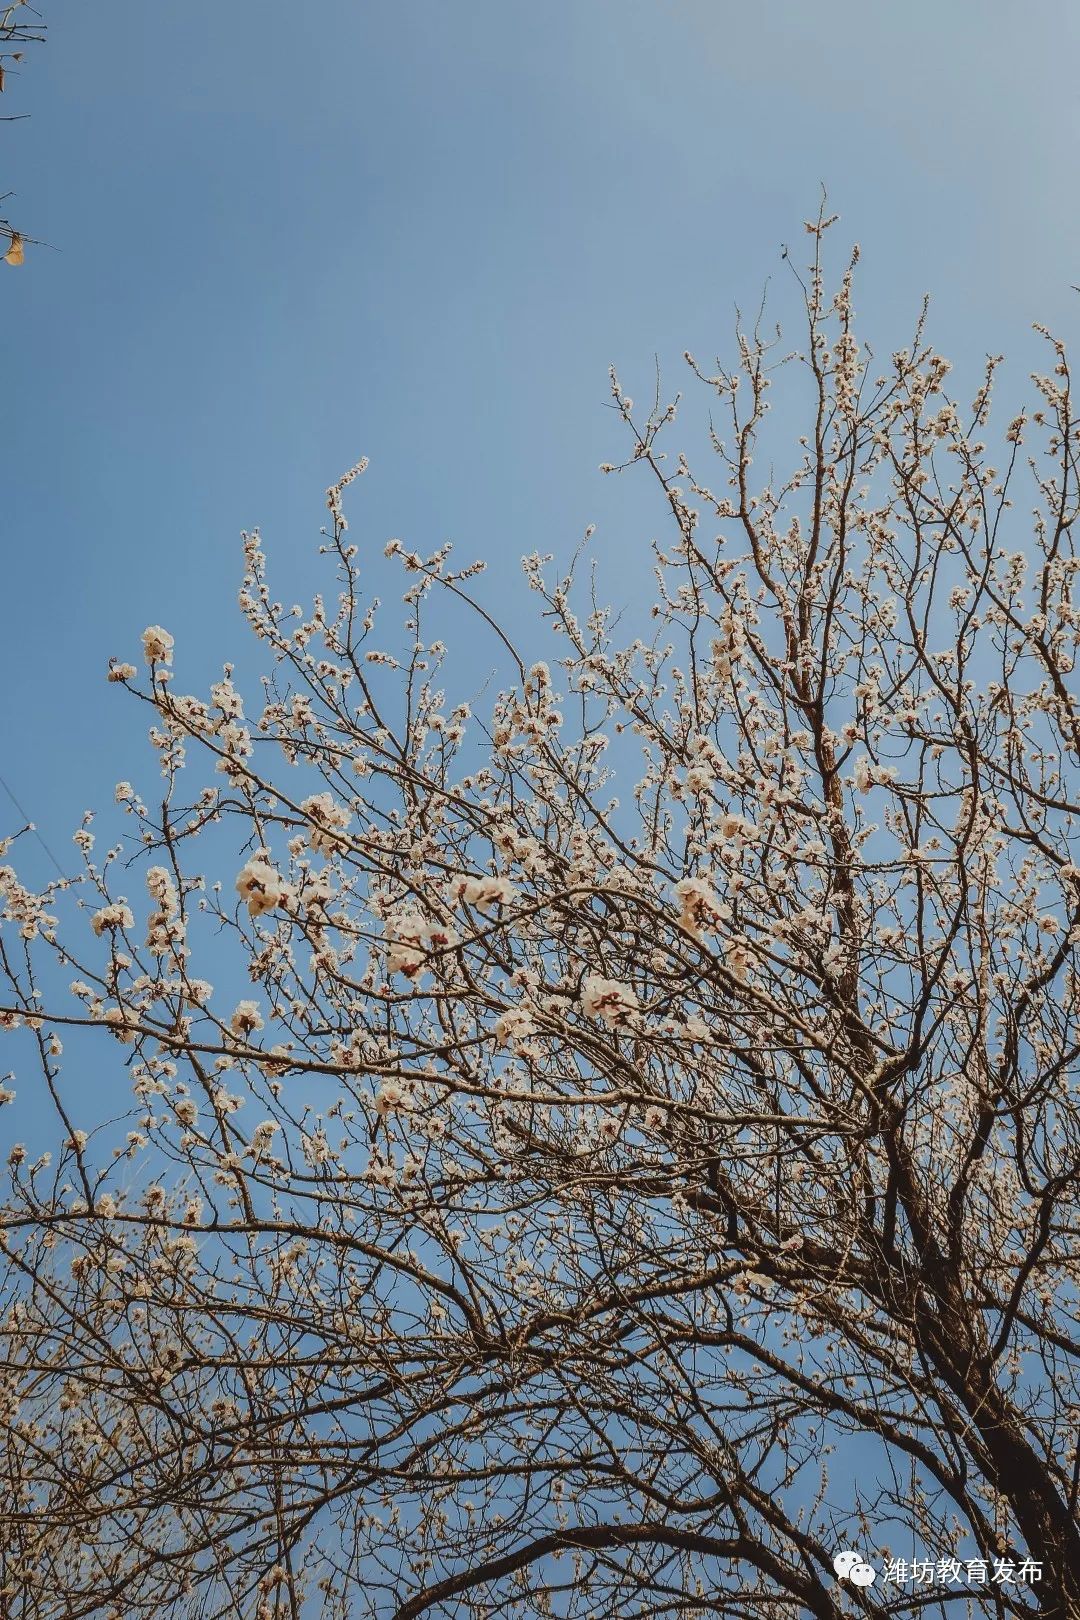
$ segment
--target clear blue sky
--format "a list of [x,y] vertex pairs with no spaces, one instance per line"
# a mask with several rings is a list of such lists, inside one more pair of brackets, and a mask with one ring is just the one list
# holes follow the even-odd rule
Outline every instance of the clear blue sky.
[[616,362],[633,394],[648,386],[654,353],[678,386],[682,351],[726,351],[734,301],[755,302],[785,240],[799,246],[822,181],[865,255],[858,309],[885,349],[900,345],[923,290],[935,293],[933,335],[967,369],[989,348],[1017,355],[1016,386],[1034,353],[1027,328],[1035,317],[1075,334],[1080,276],[1078,53],[1080,14],[1068,0],[909,0],[894,6],[862,0],[555,0],[219,1],[43,0],[51,36],[4,99],[32,120],[0,127],[0,159],[18,220],[58,251],[31,250],[23,270],[1,268],[2,337],[3,772],[60,854],[84,806],[106,807],[118,777],[151,778],[140,713],[102,678],[108,654],[136,654],[142,625],[159,620],[177,636],[181,690],[199,690],[245,639],[235,606],[241,527],[261,525],[284,599],[312,586],[324,486],[363,452],[373,465],[352,508],[354,536],[379,553],[390,534],[423,548],[449,538],[496,563],[489,589],[513,616],[516,560],[532,548],[564,550],[595,520],[616,557],[648,540],[655,514],[596,468],[621,447],[606,401],[608,364]]

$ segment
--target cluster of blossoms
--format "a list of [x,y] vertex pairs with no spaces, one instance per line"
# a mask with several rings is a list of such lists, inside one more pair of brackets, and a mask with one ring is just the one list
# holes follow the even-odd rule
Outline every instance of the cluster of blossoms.
[[91,925],[94,933],[99,937],[107,932],[128,931],[134,928],[134,914],[125,901],[119,900],[108,903],[97,911],[91,919]]
[[449,895],[452,902],[462,902],[488,914],[512,903],[517,893],[515,885],[505,876],[460,876],[450,881]]
[[0,865],[0,899],[3,903],[2,914],[3,919],[17,924],[20,937],[27,942],[42,936],[48,940],[53,937],[57,919],[47,910],[51,900],[48,895],[36,893],[21,882],[13,868],[7,865]]
[[704,930],[717,924],[725,914],[710,882],[705,877],[689,877],[680,880],[674,887],[680,904],[679,924],[694,938],[700,938]]
[[155,904],[147,923],[147,947],[155,956],[163,956],[172,949],[179,954],[186,954],[187,949],[184,939],[184,931],[179,915],[179,898],[170,872],[161,865],[149,868],[146,879],[148,890]]
[[348,810],[336,802],[332,794],[325,792],[307,797],[299,806],[308,821],[307,839],[312,849],[329,857],[348,844],[348,839],[344,835],[351,821],[351,816]]
[[536,1032],[537,1026],[534,1016],[524,1007],[516,1007],[505,1010],[495,1022],[494,1031],[497,1042],[500,1046],[511,1046],[527,1039]]
[[597,975],[587,975],[583,982],[580,1001],[583,1012],[589,1017],[599,1019],[608,1026],[618,1028],[630,1024],[639,1012],[639,999],[631,986]]
[[448,925],[427,920],[416,911],[406,910],[393,915],[385,921],[385,935],[388,942],[387,969],[390,974],[400,973],[412,980],[425,969],[432,953],[451,950],[460,943],[458,933]]
[[171,664],[175,638],[169,633],[157,625],[148,627],[143,631],[142,639],[145,659],[148,666],[158,663]]
[[271,863],[268,850],[262,849],[246,863],[237,876],[235,885],[237,892],[253,918],[265,915],[289,904],[295,897],[291,887]]
[[122,1044],[133,1044],[138,1030],[138,1020],[133,1010],[129,1007],[111,1006],[103,1009],[101,1016],[103,1021]]
[[375,1102],[376,1113],[384,1117],[397,1113],[404,1113],[410,1111],[413,1105],[413,1097],[410,1089],[396,1079],[387,1079],[381,1085],[376,1095]]
[[263,1028],[264,1024],[258,1004],[254,1000],[247,999],[239,1002],[230,1018],[230,1028],[233,1034],[239,1038],[243,1039]]

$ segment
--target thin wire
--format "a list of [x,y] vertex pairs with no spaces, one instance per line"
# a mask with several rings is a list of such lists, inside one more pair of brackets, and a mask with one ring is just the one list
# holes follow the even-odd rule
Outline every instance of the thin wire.
[[0,784],[26,824],[28,829],[32,832],[65,882],[70,881],[53,852],[5,780],[0,775]]

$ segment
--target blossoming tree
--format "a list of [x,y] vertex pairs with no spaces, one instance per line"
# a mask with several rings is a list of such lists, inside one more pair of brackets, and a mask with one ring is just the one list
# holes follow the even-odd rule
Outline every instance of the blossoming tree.
[[[991,465],[992,362],[971,404],[955,399],[923,329],[884,366],[855,337],[851,267],[827,293],[818,218],[800,351],[740,328],[736,369],[690,367],[712,397],[717,493],[666,452],[675,406],[638,413],[613,379],[634,475],[650,480],[669,512],[650,629],[621,641],[613,614],[535,555],[524,566],[559,650],[548,665],[519,655],[448,558],[388,547],[403,569],[404,630],[384,635],[342,512],[348,476],[330,491],[326,543],[338,596],[291,612],[272,599],[259,535],[248,536],[241,607],[271,663],[256,703],[227,674],[203,698],[176,691],[172,636],[148,628],[143,669],[115,662],[109,677],[150,708],[163,781],[153,795],[117,789],[132,835],[99,854],[88,822],[76,835],[84,873],[39,892],[4,865],[0,1013],[12,1069],[2,1094],[11,1173],[3,1211],[1,1607],[21,1620],[85,1616],[419,1617],[932,1614],[1080,1613],[1077,1232],[1080,885],[1076,422],[1065,350],[1051,337],[1035,410],[1010,419]],[[505,686],[482,719],[444,696],[431,618],[445,594],[470,603],[504,659]],[[836,1580],[839,1546],[984,1560],[991,1571],[1040,1560],[1044,1578],[886,1589]],[[785,469],[754,482],[775,381],[808,407]],[[126,1076],[131,1114],[105,1121],[90,1076],[108,1063]],[[14,1140],[27,1097],[56,1118],[49,1154]]]

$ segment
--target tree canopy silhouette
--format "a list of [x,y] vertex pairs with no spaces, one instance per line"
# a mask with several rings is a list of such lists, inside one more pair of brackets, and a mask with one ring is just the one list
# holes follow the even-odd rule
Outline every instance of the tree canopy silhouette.
[[[580,570],[523,559],[558,656],[533,659],[481,601],[473,567],[389,543],[401,576],[401,623],[387,625],[343,510],[357,467],[331,489],[324,545],[336,592],[292,610],[273,598],[259,534],[246,535],[241,609],[267,657],[262,689],[241,693],[231,665],[203,697],[177,690],[183,651],[160,625],[143,634],[143,668],[114,661],[108,677],[148,708],[160,784],[116,789],[130,832],[99,851],[89,820],[77,833],[83,875],[39,889],[4,864],[0,1015],[14,1072],[1,1093],[9,1140],[28,1096],[56,1118],[49,1153],[15,1143],[2,1213],[2,1606],[19,1620],[157,1616],[336,1617],[656,1616],[1073,1615],[1080,1612],[1078,1226],[1080,991],[1077,423],[1065,348],[1049,334],[1034,408],[996,420],[993,359],[970,402],[957,398],[920,319],[909,346],[879,362],[855,332],[852,261],[831,289],[817,218],[810,271],[795,280],[804,330],[793,354],[763,324],[738,328],[735,365],[688,366],[711,402],[712,478],[667,455],[676,404],[637,409],[612,378],[628,450],[618,472],[651,482],[667,514],[650,619],[629,635]],[[446,692],[439,603],[469,603],[502,662],[503,687],[482,716]],[[877,1560],[920,1549],[943,1564],[930,1585],[838,1582],[832,1557],[848,1545]],[[105,1067],[126,1075],[131,1112],[105,1117]]]

